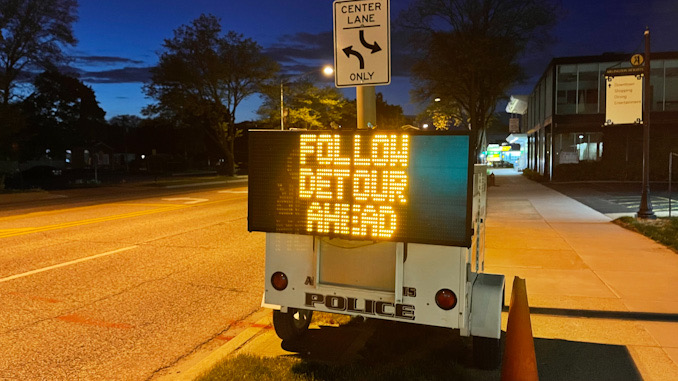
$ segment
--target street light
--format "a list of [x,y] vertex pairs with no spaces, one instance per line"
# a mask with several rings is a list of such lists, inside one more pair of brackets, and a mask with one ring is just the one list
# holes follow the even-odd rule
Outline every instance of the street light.
[[[285,80],[281,79],[280,88],[280,129],[284,131],[284,81]],[[329,76],[333,75],[334,71],[332,66],[327,65],[323,67],[322,72],[325,76]],[[293,76],[289,78],[299,77],[316,71],[314,70],[303,73]]]

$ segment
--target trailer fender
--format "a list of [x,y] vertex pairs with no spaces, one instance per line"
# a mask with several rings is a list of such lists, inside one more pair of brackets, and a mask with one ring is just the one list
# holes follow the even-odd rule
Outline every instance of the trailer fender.
[[472,287],[471,296],[470,327],[471,336],[499,339],[501,334],[501,314],[503,306],[505,281],[504,275],[482,273],[477,275]]
[[261,306],[262,308],[266,308],[274,310],[282,310],[282,312],[287,312],[287,308],[276,304],[272,304],[266,303],[265,298],[265,293],[263,293],[262,297]]

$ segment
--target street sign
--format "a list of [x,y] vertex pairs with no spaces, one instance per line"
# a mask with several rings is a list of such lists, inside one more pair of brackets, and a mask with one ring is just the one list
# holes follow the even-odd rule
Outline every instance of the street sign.
[[638,67],[644,64],[644,58],[642,54],[634,54],[630,60],[631,64],[636,67]]
[[638,124],[642,123],[643,81],[643,75],[622,75],[608,76],[606,72],[606,108],[605,125],[632,124]]
[[390,83],[391,78],[390,45],[390,0],[335,0],[333,4],[334,36],[334,48],[335,86],[340,87],[386,85]]

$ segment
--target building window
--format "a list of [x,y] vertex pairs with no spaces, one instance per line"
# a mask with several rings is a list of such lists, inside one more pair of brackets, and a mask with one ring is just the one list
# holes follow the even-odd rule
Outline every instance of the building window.
[[665,91],[664,96],[665,103],[664,110],[669,111],[673,111],[678,110],[678,60],[665,60],[665,78],[664,87]]
[[555,155],[554,164],[575,164],[584,161],[600,161],[602,158],[603,150],[602,133],[596,132],[594,133],[589,132],[585,133],[572,133],[558,134],[554,142]]
[[650,78],[652,89],[652,111],[663,111],[664,109],[664,64],[664,60],[651,60],[651,67]]
[[578,85],[577,114],[593,114],[598,113],[598,91],[599,81],[598,66],[597,62],[592,64],[578,64]]
[[557,91],[556,108],[556,114],[563,115],[572,114],[576,114],[577,96],[577,65],[559,65],[557,71],[557,82],[556,87]]

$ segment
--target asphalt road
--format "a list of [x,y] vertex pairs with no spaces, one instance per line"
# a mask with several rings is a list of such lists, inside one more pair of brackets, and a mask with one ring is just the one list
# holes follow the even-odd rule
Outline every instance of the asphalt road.
[[142,380],[160,377],[192,355],[219,340],[220,335],[258,311],[263,290],[264,258],[264,234],[247,232],[247,194],[242,182],[235,187],[184,190],[138,187],[101,188],[88,190],[52,192],[45,199],[2,206],[0,213],[0,379],[111,380]]
[[[562,183],[552,182],[543,184],[594,209],[599,212],[614,218],[620,215],[635,215],[638,211],[640,205],[642,189],[642,184],[633,182],[570,182]],[[671,202],[672,216],[678,215],[678,184],[673,184],[671,194],[668,189],[668,183],[651,183],[649,195],[653,210],[658,216],[667,216],[669,211],[669,194]]]

